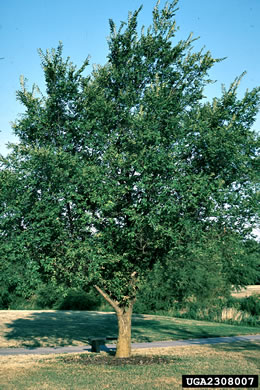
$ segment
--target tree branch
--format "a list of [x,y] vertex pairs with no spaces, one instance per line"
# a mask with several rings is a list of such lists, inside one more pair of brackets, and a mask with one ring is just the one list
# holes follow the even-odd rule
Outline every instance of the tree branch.
[[119,315],[121,312],[121,310],[117,302],[111,299],[101,288],[96,285],[94,285],[95,288],[104,298],[115,310]]

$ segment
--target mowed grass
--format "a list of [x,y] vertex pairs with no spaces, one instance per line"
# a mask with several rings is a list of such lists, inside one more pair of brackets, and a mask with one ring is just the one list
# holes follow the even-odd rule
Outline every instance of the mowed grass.
[[235,375],[240,374],[259,374],[260,348],[260,342],[241,343],[195,346],[187,346],[171,348],[148,350],[134,350],[135,355],[149,356],[157,354],[170,358],[168,363],[144,365],[139,363],[138,365],[124,364],[117,366],[106,364],[86,364],[85,359],[92,354],[80,354],[41,356],[0,356],[0,390],[33,390],[37,389],[64,390],[78,390],[82,389],[89,390],[118,389],[129,390],[138,389],[142,390],[161,389],[181,389],[181,379],[184,374],[196,375],[201,374],[215,375],[220,374]]
[[[47,346],[52,347],[72,345],[87,345],[90,337],[112,337],[117,335],[117,321],[114,313],[109,313],[69,311],[26,311],[4,310],[0,312],[0,348],[31,347],[29,348]],[[148,315],[134,315],[132,323],[132,342],[148,342],[166,340],[172,340],[198,338],[241,335],[246,334],[260,334],[260,327],[241,326],[203,321],[199,321],[168,317]]]

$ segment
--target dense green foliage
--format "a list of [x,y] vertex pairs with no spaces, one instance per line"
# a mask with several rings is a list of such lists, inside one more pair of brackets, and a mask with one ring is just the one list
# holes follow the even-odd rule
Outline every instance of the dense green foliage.
[[249,313],[254,316],[260,316],[260,300],[259,296],[255,295],[253,295],[240,300],[240,309]]
[[[26,297],[43,285],[58,285],[61,292],[66,288],[89,289],[90,284],[97,284],[119,307],[126,307],[135,299],[138,288],[150,281],[152,286],[151,297],[155,301],[158,294],[166,294],[168,302],[172,297],[182,300],[193,294],[203,297],[227,294],[232,285],[239,286],[255,281],[258,260],[253,256],[246,256],[246,241],[255,223],[258,210],[256,166],[258,159],[259,138],[251,129],[259,108],[260,88],[247,91],[241,100],[236,94],[240,79],[236,79],[228,89],[224,89],[221,97],[205,102],[203,92],[206,85],[210,82],[208,74],[213,65],[218,62],[208,51],[193,52],[191,38],[176,43],[175,8],[178,2],[174,1],[161,10],[155,6],[152,26],[138,33],[137,19],[140,10],[135,12],[117,29],[110,20],[109,52],[107,65],[96,67],[88,77],[83,75],[88,59],[79,70],[67,59],[62,59],[62,44],[55,50],[40,53],[46,85],[46,94],[39,94],[35,85],[30,92],[22,79],[18,98],[27,111],[14,123],[14,132],[20,139],[19,145],[13,145],[11,153],[0,161],[0,224],[1,280],[4,301],[15,288],[16,293]],[[157,285],[151,283],[154,275]]]

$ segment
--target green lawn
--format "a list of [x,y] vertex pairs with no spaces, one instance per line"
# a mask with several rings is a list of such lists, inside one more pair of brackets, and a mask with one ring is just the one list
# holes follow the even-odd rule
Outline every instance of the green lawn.
[[[138,364],[124,364],[117,366],[99,361],[98,355],[92,354],[77,354],[42,357],[38,356],[18,356],[6,357],[0,356],[0,389],[7,390],[33,390],[37,389],[62,390],[100,390],[107,389],[122,390],[181,389],[181,377],[185,374],[195,375],[200,374],[226,374],[230,375],[245,374],[259,374],[260,348],[260,342],[221,344],[209,346],[187,346],[146,352],[146,356],[141,355],[144,351],[136,351],[134,355],[139,357]],[[155,354],[159,354],[161,359],[165,356],[164,361],[159,364],[144,364],[149,356],[153,359]],[[96,360],[95,364],[88,364],[92,355]],[[113,360],[112,356],[99,355],[101,359],[105,358]]]
[[[0,312],[0,348],[13,347],[63,346],[68,345],[83,345],[88,343],[89,336],[112,336],[117,335],[117,321],[114,313],[83,312],[71,311],[26,311],[4,310]],[[204,321],[199,321],[167,317],[160,316],[140,315],[133,315],[132,342],[147,342],[165,340],[172,340],[207,337],[226,336],[249,334],[260,334],[260,327],[253,327],[223,324]]]

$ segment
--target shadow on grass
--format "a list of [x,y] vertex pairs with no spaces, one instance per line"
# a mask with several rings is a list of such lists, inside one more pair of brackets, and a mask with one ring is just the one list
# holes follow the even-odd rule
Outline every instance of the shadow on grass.
[[32,312],[25,318],[18,318],[5,325],[7,330],[5,335],[5,339],[14,341],[15,340],[20,347],[36,348],[37,347],[53,347],[73,345],[80,345],[89,344],[89,338],[93,337],[114,336],[117,332],[117,321],[115,315],[108,313],[103,315],[98,313],[90,312],[57,311],[55,312]]
[[[5,325],[6,328],[5,339],[12,341],[16,341],[16,345],[20,347],[34,348],[39,347],[53,347],[73,345],[84,345],[89,344],[90,337],[108,337],[115,340],[118,332],[116,315],[113,313],[106,313],[69,311],[39,312],[36,311],[23,318],[18,318]],[[147,342],[167,340],[173,340],[195,338],[215,337],[219,335],[217,327],[202,326],[186,320],[181,321],[173,319],[169,320],[162,317],[156,319],[142,315],[134,315],[132,323],[132,342]],[[113,341],[107,343],[115,343]]]

